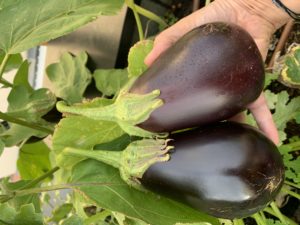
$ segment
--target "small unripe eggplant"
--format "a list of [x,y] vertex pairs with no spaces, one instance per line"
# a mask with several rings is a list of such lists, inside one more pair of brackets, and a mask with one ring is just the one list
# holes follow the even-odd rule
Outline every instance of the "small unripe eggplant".
[[164,101],[164,105],[153,112],[148,120],[139,125],[146,130],[158,132],[172,131],[201,125],[219,121],[230,117],[245,109],[247,105],[255,100],[260,94],[263,88],[264,80],[264,64],[260,53],[252,37],[244,30],[240,27],[236,25],[219,22],[215,22],[198,27],[185,35],[159,57],[138,79],[130,90],[131,93],[145,94],[157,89],[161,90],[160,98]]
[[276,146],[258,130],[248,125],[240,124],[232,122],[221,122],[193,130],[179,133],[172,136],[173,140],[170,144],[174,146],[174,150],[169,161],[152,165],[144,174],[141,180],[142,185],[147,189],[181,202],[206,213],[217,217],[231,219],[249,216],[261,210],[271,201],[272,201],[280,190],[284,180],[284,167],[282,158]]

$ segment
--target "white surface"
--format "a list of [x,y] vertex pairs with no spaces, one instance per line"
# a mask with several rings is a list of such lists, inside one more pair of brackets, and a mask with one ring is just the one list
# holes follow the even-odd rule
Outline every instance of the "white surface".
[[[14,174],[17,170],[16,166],[16,162],[18,157],[18,148],[16,147],[12,147],[10,148],[6,148],[0,158],[0,178]],[[8,104],[7,105],[7,100],[6,100],[10,90],[10,88],[2,88],[4,89],[0,89],[0,109],[2,112],[6,112]],[[14,75],[16,71],[12,71],[4,75],[4,76],[7,80],[12,81],[13,79],[13,75]]]

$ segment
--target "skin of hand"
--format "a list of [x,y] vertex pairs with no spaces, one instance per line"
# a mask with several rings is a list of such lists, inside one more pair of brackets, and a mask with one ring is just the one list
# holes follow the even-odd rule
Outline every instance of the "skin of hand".
[[[156,60],[159,55],[175,43],[182,36],[194,28],[206,23],[218,21],[228,22],[236,24],[248,31],[255,41],[264,59],[266,58],[269,42],[272,35],[276,30],[287,22],[290,18],[285,12],[275,6],[271,0],[216,0],[207,6],[197,11],[182,19],[158,35],[155,39],[153,49],[145,59],[145,63],[149,66]],[[248,107],[255,119],[259,127],[274,143],[278,144],[279,142],[278,132],[263,94],[258,98],[255,102],[251,103]],[[243,115],[239,114],[233,119],[241,121]]]

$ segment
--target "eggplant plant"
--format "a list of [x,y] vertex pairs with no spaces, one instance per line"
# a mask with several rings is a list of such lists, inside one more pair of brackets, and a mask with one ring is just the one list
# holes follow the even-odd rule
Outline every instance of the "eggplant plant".
[[[200,120],[193,124],[188,121],[167,129],[144,129],[149,122],[170,104],[164,84],[175,79],[168,70],[177,70],[172,63],[165,59],[156,60],[154,68],[147,68],[143,61],[153,46],[152,40],[146,40],[140,19],[141,15],[166,27],[164,20],[130,0],[124,1],[134,13],[141,41],[132,47],[128,55],[128,67],[123,69],[98,69],[91,72],[86,65],[89,56],[84,52],[74,56],[64,53],[59,61],[47,67],[46,72],[54,87],[53,93],[45,88],[34,90],[28,82],[28,61],[22,59],[20,52],[66,34],[95,19],[100,15],[117,14],[124,2],[120,0],[37,1],[33,0],[0,1],[0,87],[10,89],[7,112],[0,112],[0,153],[7,147],[16,145],[21,149],[17,165],[21,179],[15,183],[4,177],[0,183],[0,224],[28,224],[39,225],[51,223],[68,225],[103,224],[107,225],[122,224],[156,225],[201,224],[249,224],[254,220],[258,225],[271,224],[298,224],[280,209],[280,198],[299,198],[300,173],[299,168],[299,134],[291,137],[285,130],[290,122],[300,123],[300,96],[290,99],[287,91],[275,93],[265,89],[265,93],[281,136],[282,143],[278,149],[261,133],[249,126],[228,122],[220,122],[184,132],[166,132],[199,125]],[[258,51],[251,38],[239,28],[229,24],[218,23],[202,27],[183,38],[179,44],[164,54],[182,58],[178,46],[189,40],[194,40],[197,33],[202,50],[220,49],[222,57],[238,54],[242,57],[246,57],[249,64],[240,64],[234,72],[239,78],[248,79],[241,71],[251,72],[250,65],[254,66],[256,75],[243,88],[251,88],[250,82],[256,84],[255,90],[247,95],[238,95],[239,81],[227,82],[233,92],[225,93],[223,87],[211,74],[219,73],[221,59],[209,54],[211,63],[209,68],[204,65],[196,69],[211,75],[213,79],[203,78],[205,82],[198,85],[207,85],[207,90],[214,86],[216,95],[229,96],[224,111],[214,111],[215,122],[244,109],[246,103],[254,100],[262,90],[264,78],[264,68]],[[70,190],[68,197],[61,205],[52,205],[52,199],[62,199],[46,193],[62,189]],[[99,97],[85,100],[84,93],[93,79],[99,92]],[[240,35],[244,37],[231,44],[230,52],[216,40]],[[192,75],[182,88],[181,94],[190,91],[188,86],[198,73],[191,63],[187,71],[193,71]],[[288,75],[294,78],[293,72],[298,59],[295,53],[286,65],[290,68]],[[180,108],[181,112],[189,112],[197,102],[193,99]],[[3,74],[17,68],[13,82],[9,82]],[[155,75],[157,71],[164,75],[155,82],[149,78],[150,74]],[[252,46],[249,51],[237,53],[239,48],[246,45]],[[217,29],[205,37],[205,30],[210,27],[227,29]],[[51,136],[51,145],[46,145],[42,138]],[[223,69],[231,72],[232,60]],[[58,121],[50,119],[53,112],[58,114]],[[44,214],[45,207],[51,208],[51,215]],[[266,88],[274,81],[266,77]],[[248,115],[248,123],[254,126],[253,119]],[[213,121],[212,115],[206,114],[208,121]]]

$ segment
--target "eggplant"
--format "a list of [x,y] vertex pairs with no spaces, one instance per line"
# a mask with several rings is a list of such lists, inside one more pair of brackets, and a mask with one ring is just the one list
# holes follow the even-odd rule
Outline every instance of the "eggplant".
[[156,89],[161,91],[160,98],[164,101],[164,105],[155,110],[151,115],[149,119],[138,125],[148,131],[161,132],[168,132],[202,125],[223,120],[228,118],[244,110],[248,104],[252,102],[259,96],[262,91],[264,83],[264,66],[262,57],[253,39],[245,30],[238,26],[233,24],[220,22],[214,22],[199,27],[186,34],[167,50],[139,77],[130,90],[130,92],[140,94],[148,93]]
[[282,158],[276,146],[258,130],[248,125],[231,122],[219,122],[214,124],[193,130],[175,134],[172,136],[173,140],[172,144],[174,148],[169,161],[161,163],[155,163],[147,169],[140,181],[145,188],[149,190],[183,203],[208,214],[214,216],[227,219],[240,218],[252,215],[267,206],[268,203],[273,200],[279,191],[283,183],[285,170]]

